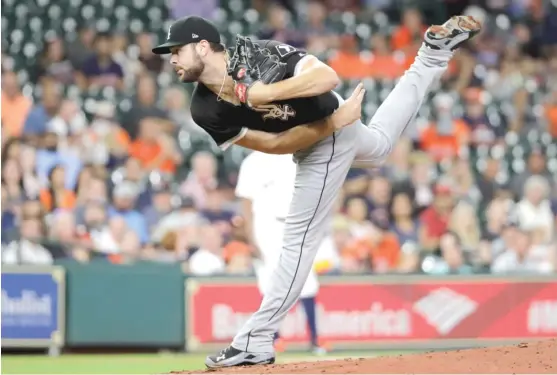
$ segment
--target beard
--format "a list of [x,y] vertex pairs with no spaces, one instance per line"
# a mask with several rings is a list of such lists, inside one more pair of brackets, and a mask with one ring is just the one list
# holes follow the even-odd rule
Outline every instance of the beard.
[[178,74],[179,74],[180,80],[182,82],[188,83],[192,83],[198,81],[200,77],[204,70],[204,64],[197,55],[194,60],[195,60],[191,67],[188,70],[184,67],[180,67]]

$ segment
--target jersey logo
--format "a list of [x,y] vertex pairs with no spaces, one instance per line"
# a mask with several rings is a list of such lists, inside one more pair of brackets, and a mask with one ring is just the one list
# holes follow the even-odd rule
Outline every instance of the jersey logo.
[[282,57],[284,57],[289,54],[295,51],[296,49],[293,47],[289,45],[285,44],[283,44],[276,46],[277,53]]
[[287,104],[283,105],[271,104],[266,105],[261,105],[254,108],[255,111],[259,112],[264,113],[262,116],[263,120],[272,119],[278,119],[286,122],[290,118],[295,116],[296,112],[291,106]]

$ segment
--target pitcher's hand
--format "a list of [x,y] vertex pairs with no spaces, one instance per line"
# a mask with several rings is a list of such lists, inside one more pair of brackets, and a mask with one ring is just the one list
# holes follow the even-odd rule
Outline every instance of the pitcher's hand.
[[360,82],[351,95],[337,110],[332,116],[335,128],[338,130],[344,127],[352,124],[361,118],[362,102],[365,94],[365,90]]

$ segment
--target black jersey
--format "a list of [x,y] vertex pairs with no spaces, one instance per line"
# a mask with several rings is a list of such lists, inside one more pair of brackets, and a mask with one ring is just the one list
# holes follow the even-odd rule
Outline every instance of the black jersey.
[[[256,108],[250,108],[245,105],[237,106],[229,102],[217,100],[217,95],[200,82],[194,91],[191,102],[191,111],[193,120],[209,134],[219,146],[224,147],[240,138],[245,128],[273,133],[281,132],[302,124],[306,124],[326,118],[334,112],[339,106],[338,98],[332,91],[317,96],[306,98],[298,98],[278,101]],[[285,44],[275,41],[261,40],[254,42],[263,48],[268,48],[272,54],[277,55],[281,61],[287,63],[287,72],[284,78],[291,78],[295,73],[296,65],[307,53]]]

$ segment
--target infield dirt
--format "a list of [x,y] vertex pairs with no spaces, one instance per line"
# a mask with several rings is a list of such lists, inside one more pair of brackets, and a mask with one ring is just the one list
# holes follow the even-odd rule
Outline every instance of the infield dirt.
[[[434,373],[455,374],[475,373],[482,374],[520,374],[557,374],[557,339],[536,342],[528,342],[511,346],[480,348],[461,350],[369,358],[349,358],[340,360],[291,363],[262,366],[253,366],[229,368],[211,371],[211,373],[256,374],[430,374]],[[191,374],[200,372],[181,372],[177,371],[172,374]]]

